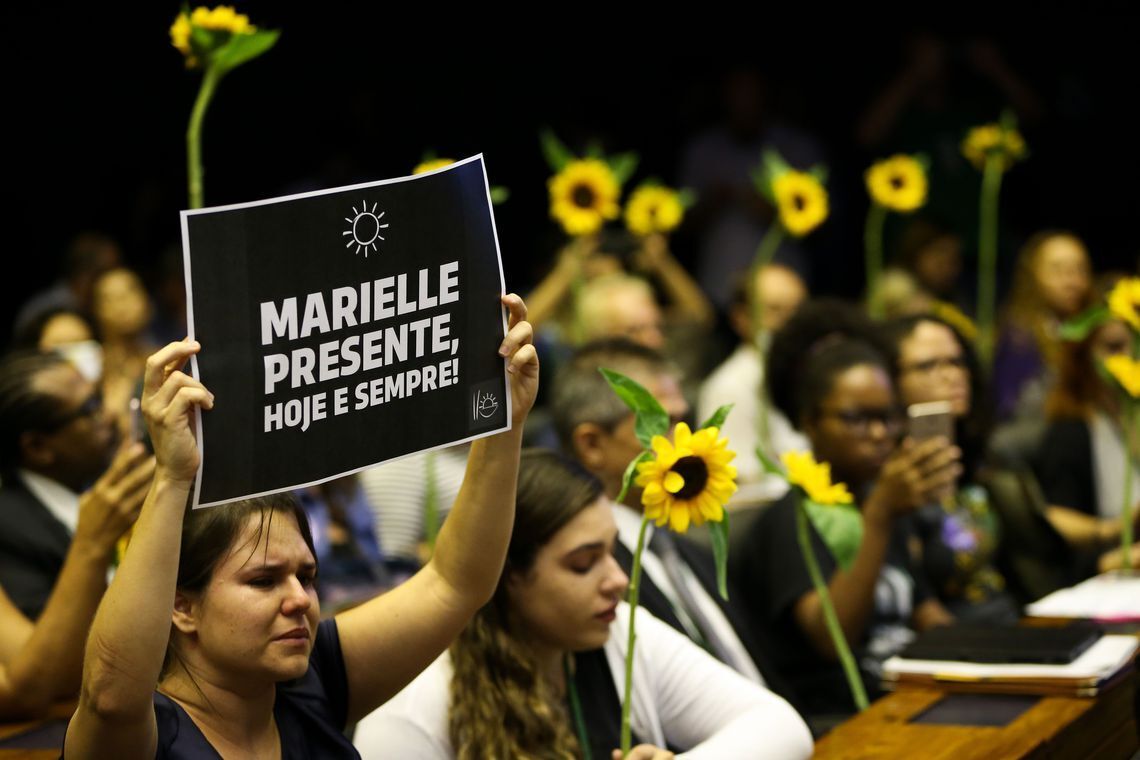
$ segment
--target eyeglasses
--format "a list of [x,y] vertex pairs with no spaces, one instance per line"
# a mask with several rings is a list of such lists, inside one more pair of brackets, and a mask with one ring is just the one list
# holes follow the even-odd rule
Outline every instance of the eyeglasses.
[[95,392],[89,397],[77,408],[56,418],[42,428],[46,432],[54,432],[68,425],[78,419],[87,418],[95,418],[100,415],[103,409],[103,400],[100,392]]
[[903,430],[904,418],[900,410],[896,408],[887,409],[857,409],[821,410],[821,416],[831,417],[840,421],[855,435],[864,436],[870,432],[872,424],[877,423],[882,426],[888,435],[895,435]]
[[909,365],[901,367],[901,372],[916,372],[924,374],[931,374],[937,371],[944,370],[950,368],[964,371],[968,370],[968,366],[963,355],[952,357],[937,357],[922,361],[913,363]]

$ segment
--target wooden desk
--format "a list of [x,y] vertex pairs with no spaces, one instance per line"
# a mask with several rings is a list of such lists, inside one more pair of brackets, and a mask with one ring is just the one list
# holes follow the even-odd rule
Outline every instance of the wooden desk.
[[878,700],[865,711],[837,727],[815,744],[815,757],[836,760],[903,758],[928,758],[932,760],[982,760],[992,758],[1055,758],[1059,760],[1096,758],[1100,760],[1127,759],[1139,747],[1134,704],[1138,678],[1134,671],[1131,676],[1095,698],[1043,697],[1010,723],[1002,727],[916,724],[909,721],[948,695],[939,689],[913,688],[901,689]]

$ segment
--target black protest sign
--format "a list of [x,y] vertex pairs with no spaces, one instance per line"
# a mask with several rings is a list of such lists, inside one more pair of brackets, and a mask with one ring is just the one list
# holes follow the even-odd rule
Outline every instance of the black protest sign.
[[503,275],[482,156],[477,156],[433,173],[246,204],[182,212],[190,334],[203,345],[192,371],[216,397],[214,410],[199,415],[198,440],[203,459],[193,497],[197,507],[314,484],[408,454],[475,438],[509,428],[511,415],[504,360],[496,352],[504,336]]

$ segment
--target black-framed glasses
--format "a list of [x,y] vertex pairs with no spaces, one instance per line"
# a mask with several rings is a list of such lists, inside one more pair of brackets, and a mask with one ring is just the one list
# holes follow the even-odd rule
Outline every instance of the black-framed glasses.
[[76,409],[56,417],[41,427],[46,432],[54,432],[79,419],[86,418],[95,418],[100,415],[103,409],[103,401],[101,393],[97,391],[90,396]]
[[893,407],[876,409],[872,408],[821,410],[821,416],[831,417],[840,421],[854,434],[862,436],[870,432],[873,424],[880,424],[888,435],[895,435],[902,431],[904,424],[904,416],[900,409]]
[[924,374],[931,374],[937,371],[942,371],[951,368],[964,371],[968,371],[968,366],[964,355],[959,355],[954,357],[937,357],[914,363],[901,367],[901,372],[916,372]]

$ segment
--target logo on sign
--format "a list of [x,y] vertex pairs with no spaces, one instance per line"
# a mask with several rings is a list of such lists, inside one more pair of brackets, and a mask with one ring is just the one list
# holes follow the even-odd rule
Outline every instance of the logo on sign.
[[388,228],[389,224],[380,221],[386,212],[382,211],[376,214],[377,204],[373,203],[370,211],[365,200],[360,211],[353,205],[351,217],[345,217],[345,221],[349,223],[350,227],[342,233],[342,237],[349,237],[345,248],[351,248],[356,245],[356,255],[363,251],[367,258],[369,250],[377,251],[376,240],[384,241],[381,231]]
[[476,391],[473,397],[473,420],[478,421],[491,418],[495,414],[499,407],[497,400],[493,394]]

